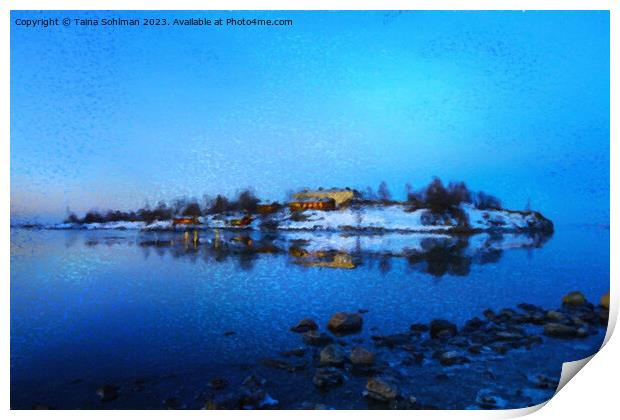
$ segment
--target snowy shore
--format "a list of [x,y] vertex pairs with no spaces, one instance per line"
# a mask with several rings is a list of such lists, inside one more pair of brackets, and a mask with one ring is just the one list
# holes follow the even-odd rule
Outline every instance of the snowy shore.
[[[287,231],[330,231],[335,232],[348,231],[397,232],[440,233],[470,233],[487,231],[502,232],[553,231],[553,223],[537,212],[531,212],[504,210],[482,210],[469,205],[464,205],[459,208],[462,216],[460,221],[450,213],[438,215],[427,209],[411,210],[402,204],[393,205],[371,205],[345,208],[332,211],[311,210],[293,213],[285,209],[267,216],[255,217],[249,225],[239,227],[231,226],[231,220],[241,218],[243,214],[211,215],[198,218],[200,224],[189,226],[193,229],[271,229]],[[138,221],[122,221],[90,224],[64,223],[36,226],[49,229],[82,229],[93,230],[97,229],[112,230],[186,230],[188,225],[173,226],[172,219],[149,223]]]

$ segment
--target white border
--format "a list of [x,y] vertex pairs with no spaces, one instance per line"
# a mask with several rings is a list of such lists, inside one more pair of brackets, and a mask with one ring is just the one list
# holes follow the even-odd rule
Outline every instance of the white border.
[[[10,323],[9,300],[9,270],[10,240],[9,232],[10,208],[10,167],[9,163],[10,115],[9,77],[10,49],[10,10],[216,10],[397,10],[401,9],[442,10],[611,10],[611,74],[618,74],[618,15],[618,1],[592,0],[588,1],[496,0],[454,0],[418,1],[386,0],[379,2],[360,0],[353,2],[330,0],[300,0],[296,1],[272,0],[255,1],[245,0],[216,1],[182,0],[171,1],[137,0],[82,1],[74,0],[2,0],[0,5],[2,28],[0,53],[4,60],[1,72],[4,87],[1,101],[3,143],[0,158],[2,205],[1,209],[5,222],[0,227],[4,240],[0,245],[7,264],[0,265],[4,290],[2,297],[3,309],[1,313],[3,333],[1,337],[2,371],[3,381],[0,393],[0,401],[5,410],[9,410],[9,329]],[[537,418],[579,417],[606,418],[617,411],[616,377],[619,372],[620,343],[615,339],[605,346],[605,351],[595,357],[578,381],[573,381],[548,403],[548,407],[536,414]],[[611,256],[618,256],[618,230],[615,224],[618,214],[618,130],[615,118],[618,114],[618,84],[612,76],[611,81],[611,141],[610,147],[611,175],[610,185],[611,205]],[[527,414],[538,408],[521,410],[485,411],[390,412],[391,416],[399,417],[450,418],[457,417],[493,418],[512,417]],[[278,418],[288,417],[292,412],[214,412],[186,411],[174,412],[175,416],[214,416],[225,419],[243,416]],[[53,412],[11,411],[9,415],[24,418],[40,415],[51,418],[82,417],[105,418],[109,413],[105,411]],[[335,418],[354,416],[360,418],[374,418],[378,413],[367,411],[326,411],[319,412],[297,411],[293,415],[302,418],[321,416]],[[615,323],[617,316],[618,292],[617,282],[612,282],[612,312],[609,317]],[[611,258],[611,279],[617,279],[619,274],[617,259]],[[116,411],[113,415],[127,418],[145,414],[133,411]],[[147,415],[159,418],[172,414],[164,411],[150,411]],[[614,326],[610,326],[607,341]]]

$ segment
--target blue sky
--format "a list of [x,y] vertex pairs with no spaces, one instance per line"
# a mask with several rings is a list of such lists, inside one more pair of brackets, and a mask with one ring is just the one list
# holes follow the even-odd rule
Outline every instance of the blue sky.
[[[92,208],[133,208],[162,199],[233,192],[249,185],[263,198],[283,200],[287,191],[303,187],[349,186],[362,189],[386,180],[396,198],[402,197],[407,180],[419,189],[437,175],[446,180],[464,180],[471,188],[499,195],[506,207],[523,209],[527,201],[557,223],[588,222],[609,224],[609,12],[229,12],[12,12],[11,49],[11,218],[49,220],[64,218],[67,206],[79,213]],[[249,17],[294,19],[292,27],[185,27],[137,28],[81,27],[29,29],[14,25],[15,18],[57,17],[111,17]]]

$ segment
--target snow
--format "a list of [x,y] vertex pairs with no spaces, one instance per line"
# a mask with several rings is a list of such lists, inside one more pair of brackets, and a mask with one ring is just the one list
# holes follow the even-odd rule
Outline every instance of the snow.
[[386,206],[374,205],[356,209],[348,208],[332,211],[307,211],[303,213],[308,219],[301,221],[296,221],[289,217],[279,224],[279,229],[302,230],[331,230],[335,231],[344,230],[367,230],[380,229],[390,231],[413,231],[417,232],[432,231],[448,231],[452,226],[441,226],[437,225],[431,226],[422,224],[422,216],[427,210],[421,209],[410,212],[406,211],[405,206],[399,205]]
[[[397,204],[393,205],[368,205],[361,207],[351,207],[330,211],[310,210],[294,214],[286,209],[270,216],[278,222],[278,229],[285,231],[313,231],[336,232],[372,231],[391,232],[408,232],[446,234],[453,230],[463,231],[463,226],[459,226],[455,217],[443,217],[435,224],[425,224],[424,216],[429,210],[421,208],[411,212],[405,205]],[[470,205],[463,205],[461,208],[467,217],[470,229],[474,231],[501,231],[505,232],[529,230],[533,227],[540,227],[543,222],[537,214],[504,210],[482,210]],[[143,222],[118,222],[82,224],[61,223],[50,227],[54,229],[89,229],[164,230],[184,230],[188,227],[182,225],[173,227],[171,220],[154,222],[150,224]],[[219,228],[224,229],[259,229],[261,221],[257,216],[248,226],[232,227],[229,220],[242,218],[243,214],[225,215],[212,215],[199,217],[200,225],[192,228],[201,229]],[[372,242],[370,235],[363,241]],[[328,236],[321,240],[330,241]],[[399,236],[395,236],[392,240],[397,241]],[[337,239],[342,244],[342,236]]]
[[286,245],[290,245],[294,241],[303,241],[303,249],[309,252],[313,252],[327,250],[335,250],[351,254],[360,252],[377,253],[395,255],[413,251],[418,252],[423,252],[425,247],[425,242],[431,239],[451,239],[450,235],[430,233],[396,233],[396,232],[381,234],[361,235],[352,235],[334,232],[287,231],[280,235],[281,239]]
[[[307,211],[302,214],[307,218],[301,221],[295,221],[290,216],[280,223],[280,228],[290,230],[328,230],[332,231],[353,230],[368,230],[379,229],[387,231],[420,232],[448,232],[458,227],[458,221],[451,217],[445,224],[428,225],[423,223],[423,215],[428,212],[427,208],[410,211],[403,205],[392,205],[388,206],[374,205],[361,208],[346,208],[334,211]],[[511,231],[527,229],[540,221],[533,213],[526,214],[501,210],[481,210],[469,205],[463,205],[462,209],[468,217],[470,228],[478,230],[499,230]]]

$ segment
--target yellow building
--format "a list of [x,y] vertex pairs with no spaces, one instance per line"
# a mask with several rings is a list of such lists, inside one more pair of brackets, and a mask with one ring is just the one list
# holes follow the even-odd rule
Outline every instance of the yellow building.
[[304,191],[297,193],[293,195],[295,199],[299,200],[318,199],[330,199],[334,200],[336,207],[342,206],[355,197],[354,191],[345,189],[331,189],[327,190]]

